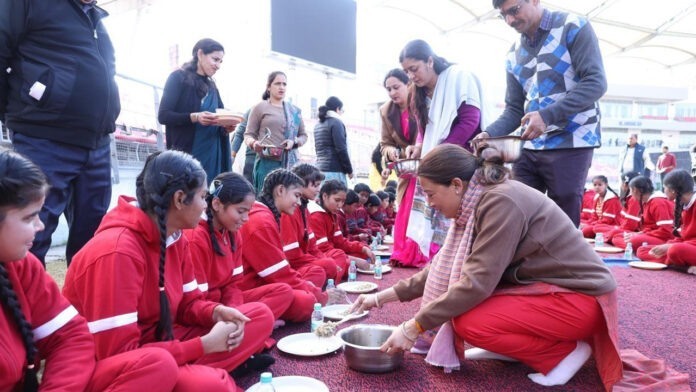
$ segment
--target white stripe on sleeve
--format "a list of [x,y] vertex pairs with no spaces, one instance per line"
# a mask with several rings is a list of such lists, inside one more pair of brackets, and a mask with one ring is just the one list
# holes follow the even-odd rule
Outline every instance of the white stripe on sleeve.
[[32,331],[34,336],[34,340],[37,341],[46,337],[50,335],[59,329],[66,324],[73,318],[78,314],[77,310],[71,305],[62,311],[52,319],[40,326],[36,328]]
[[286,259],[281,261],[257,273],[260,277],[264,278],[270,275],[286,266],[290,266]]
[[208,283],[203,283],[198,285],[198,289],[202,292],[207,292],[209,288],[209,287]]
[[295,241],[297,242],[294,242],[284,246],[283,249],[284,252],[286,252],[293,249],[298,248],[299,248],[299,242]]
[[243,265],[239,265],[241,266],[234,268],[232,272],[232,276],[235,276],[243,273]]
[[183,285],[183,292],[186,293],[190,292],[198,288],[198,284],[196,280],[194,278],[194,280]]
[[96,333],[117,328],[123,326],[131,324],[137,323],[137,311],[132,313],[124,314],[111,317],[103,319],[93,321],[88,323],[88,326],[91,333]]
[[661,220],[663,221],[658,221],[655,223],[659,226],[667,225],[671,225],[673,224],[673,220]]
[[318,245],[320,244],[328,241],[328,238],[327,237],[323,237],[319,239],[318,239],[316,243]]

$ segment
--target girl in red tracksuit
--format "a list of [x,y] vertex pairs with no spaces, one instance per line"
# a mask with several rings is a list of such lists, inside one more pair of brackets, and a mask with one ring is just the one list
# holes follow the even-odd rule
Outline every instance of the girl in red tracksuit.
[[687,267],[689,272],[696,274],[696,206],[696,194],[694,190],[694,181],[691,175],[687,171],[679,169],[668,173],[664,179],[665,192],[669,199],[675,201],[675,211],[674,234],[677,238],[662,245],[650,246],[641,246],[637,251],[638,257],[642,260],[656,261],[675,266]]
[[592,213],[590,219],[583,224],[582,229],[584,237],[589,238],[594,238],[596,234],[594,227],[599,224],[604,225],[609,225],[614,226],[620,224],[620,215],[622,207],[618,194],[608,185],[608,180],[604,175],[599,175],[592,178],[595,193],[593,204]]
[[[143,346],[161,347],[170,352],[180,367],[175,390],[191,390],[220,391],[239,390],[228,373],[261,349],[272,331],[273,315],[267,307],[245,304],[236,309],[206,300],[198,289],[187,240],[182,234],[182,229],[195,228],[205,207],[206,175],[200,164],[188,154],[177,151],[167,151],[150,155],[136,181],[136,200],[122,195],[117,206],[106,214],[93,238],[77,253],[66,276],[64,294],[87,319],[96,344],[97,359],[105,358]],[[180,325],[175,332],[172,321]]]
[[[72,391],[134,390],[171,391],[177,378],[177,367],[170,353],[158,348],[144,348],[97,361],[94,355],[94,343],[85,320],[60,293],[60,289],[46,272],[40,261],[28,251],[37,232],[44,229],[38,215],[48,188],[44,174],[31,161],[14,152],[6,150],[0,152],[0,240],[0,340],[0,390],[5,391],[51,391],[55,390]],[[40,386],[37,379],[37,371],[41,360],[46,361]]]
[[324,270],[318,266],[311,266],[305,271],[304,278],[290,266],[285,255],[280,230],[281,214],[293,214],[301,195],[301,189],[304,185],[303,180],[289,170],[277,169],[268,174],[265,178],[261,194],[253,206],[249,215],[249,221],[240,230],[244,244],[242,251],[244,274],[239,286],[244,291],[272,283],[284,283],[293,287],[293,296],[287,299],[291,307],[280,317],[284,320],[296,322],[306,321],[310,319],[314,303],[325,304],[328,298],[319,285],[312,282],[324,282],[326,278]]
[[625,249],[627,240],[631,242],[633,249],[637,250],[643,242],[649,245],[656,245],[663,244],[675,237],[672,233],[673,227],[674,207],[674,203],[668,200],[663,193],[654,191],[652,183],[649,178],[642,176],[636,176],[629,184],[632,198],[636,200],[640,205],[640,230],[636,233],[617,233],[612,236],[611,240],[613,245]]
[[585,189],[582,199],[581,210],[581,215],[580,220],[581,224],[586,224],[591,220],[593,213],[595,191],[592,189]]
[[243,275],[242,246],[241,226],[249,220],[249,213],[255,201],[254,187],[242,176],[231,172],[219,174],[211,183],[209,193],[206,198],[207,206],[206,212],[207,220],[200,220],[196,229],[183,231],[190,242],[191,255],[196,271],[196,279],[200,289],[210,301],[219,302],[232,307],[237,307],[245,303],[258,302],[265,304],[272,312],[276,321],[291,306],[287,299],[292,294],[292,287],[283,283],[273,283],[248,290],[241,290],[238,285]]
[[329,180],[324,182],[321,188],[319,198],[319,203],[313,202],[309,203],[308,208],[310,215],[310,225],[317,237],[317,244],[320,250],[324,252],[328,252],[334,249],[339,249],[348,254],[351,260],[355,260],[358,268],[365,269],[369,269],[369,263],[365,261],[365,257],[369,258],[374,264],[375,256],[369,247],[358,241],[348,241],[344,236],[337,222],[336,216],[337,212],[342,206],[345,199],[347,190],[344,184],[336,180]]
[[307,164],[298,164],[291,170],[304,181],[305,185],[302,189],[301,202],[292,215],[283,215],[281,219],[281,234],[283,241],[283,248],[291,266],[301,274],[308,268],[315,265],[323,267],[327,279],[333,279],[336,283],[340,282],[348,267],[348,258],[342,250],[334,249],[325,254],[319,250],[316,244],[316,237],[309,225],[309,214],[307,207],[309,200],[314,200],[317,196],[320,184],[324,179],[324,175],[314,166]]
[[602,233],[606,243],[611,244],[614,236],[625,232],[630,233],[638,232],[640,227],[640,203],[631,197],[629,184],[631,180],[639,175],[636,171],[631,171],[623,175],[620,187],[620,201],[622,208],[620,215],[619,224],[611,225],[603,224],[599,223],[594,225],[594,229],[595,233]]

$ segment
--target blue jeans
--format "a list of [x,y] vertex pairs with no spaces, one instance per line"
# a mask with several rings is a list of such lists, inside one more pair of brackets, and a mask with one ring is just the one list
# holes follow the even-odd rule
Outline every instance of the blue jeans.
[[44,230],[36,234],[31,252],[43,262],[51,244],[51,237],[57,226],[61,214],[65,214],[69,229],[69,233],[66,248],[66,258],[69,265],[72,258],[93,236],[110,205],[111,195],[111,168],[110,145],[108,144],[93,150],[44,139],[34,138],[15,133],[13,137],[14,150],[28,158],[41,168],[48,180],[50,187],[46,196],[45,202],[39,215],[45,226]]
[[323,173],[325,177],[324,181],[333,180],[337,180],[341,182],[347,187],[348,187],[347,178],[346,179],[346,174],[341,172],[323,172]]

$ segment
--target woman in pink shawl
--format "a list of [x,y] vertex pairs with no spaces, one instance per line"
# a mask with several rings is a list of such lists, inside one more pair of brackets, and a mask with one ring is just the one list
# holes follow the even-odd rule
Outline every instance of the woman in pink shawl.
[[[535,383],[548,386],[566,384],[593,354],[605,388],[609,390],[622,376],[621,362],[616,344],[616,283],[611,273],[570,220],[555,203],[530,187],[511,179],[497,150],[486,147],[478,158],[457,145],[444,144],[433,148],[420,163],[418,175],[429,205],[453,220],[442,248],[430,265],[410,278],[376,294],[360,295],[354,308],[362,310],[382,306],[391,301],[408,301],[422,297],[421,307],[417,314],[400,325],[380,349],[389,353],[411,349],[417,337],[426,330],[439,329],[426,358],[430,364],[455,369],[464,357],[473,360],[489,359],[522,362],[534,370],[528,377]],[[462,351],[464,340],[475,348]]]

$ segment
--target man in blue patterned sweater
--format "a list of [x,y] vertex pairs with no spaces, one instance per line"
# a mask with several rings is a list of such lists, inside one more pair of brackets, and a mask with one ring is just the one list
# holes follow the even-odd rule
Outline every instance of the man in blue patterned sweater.
[[517,180],[548,194],[565,212],[577,226],[579,222],[584,183],[591,163],[594,149],[601,146],[600,115],[598,100],[606,91],[607,85],[602,59],[596,36],[588,20],[582,17],[561,12],[552,12],[542,7],[538,0],[493,0],[493,6],[500,11],[501,18],[522,35],[508,53],[506,64],[507,75],[506,106],[502,115],[478,137],[499,136],[509,134],[522,125],[522,138],[526,140],[520,159],[513,165],[513,172]]

